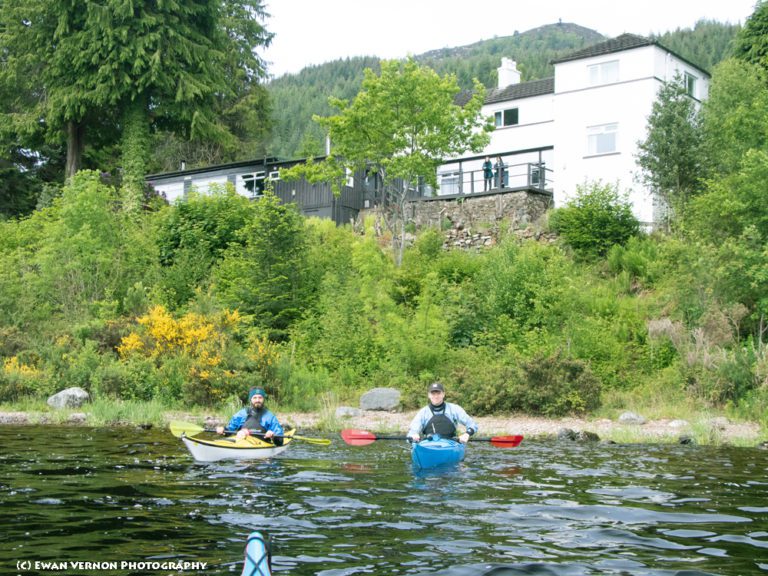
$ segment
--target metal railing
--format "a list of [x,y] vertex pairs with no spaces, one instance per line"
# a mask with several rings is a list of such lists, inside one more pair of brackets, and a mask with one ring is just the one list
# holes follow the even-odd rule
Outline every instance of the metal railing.
[[487,183],[482,169],[472,170],[465,170],[460,167],[455,171],[443,171],[437,175],[439,188],[435,191],[431,186],[423,185],[409,190],[408,197],[412,199],[423,198],[494,193],[505,191],[537,190],[546,193],[551,193],[553,189],[553,171],[542,162],[528,162],[516,164],[504,164],[500,175],[497,165],[494,169],[492,178]]
[[494,166],[493,177],[489,180],[485,179],[483,170],[458,170],[454,172],[444,172],[438,175],[439,185],[438,196],[455,195],[466,195],[487,192],[496,192],[507,189],[551,191],[553,182],[551,169],[547,168],[544,163],[503,164],[501,171],[498,166]]

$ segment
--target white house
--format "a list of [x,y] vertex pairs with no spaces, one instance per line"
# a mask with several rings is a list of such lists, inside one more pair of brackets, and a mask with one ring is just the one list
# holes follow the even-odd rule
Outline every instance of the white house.
[[[689,95],[699,103],[708,96],[709,74],[653,40],[626,33],[554,61],[554,78],[522,83],[514,61],[504,57],[499,71],[499,86],[487,93],[483,114],[494,117],[496,126],[483,156],[500,157],[510,168],[510,178],[521,171],[515,168],[531,161],[531,151],[535,150],[547,169],[547,188],[553,190],[555,205],[560,205],[575,194],[578,185],[597,180],[618,184],[621,192],[628,192],[636,217],[647,226],[659,221],[662,215],[651,192],[638,182],[637,142],[646,139],[647,120],[663,82],[671,81],[679,74],[685,81]],[[479,180],[482,157],[463,160],[464,169],[472,173],[471,179]],[[440,173],[449,172],[457,164],[453,161],[442,167]]]
[[[486,149],[479,155],[446,160],[438,170],[438,195],[441,199],[460,198],[466,195],[490,195],[519,192],[545,195],[560,206],[575,194],[578,186],[589,181],[617,183],[621,192],[628,192],[636,217],[648,227],[664,219],[663,208],[638,181],[637,143],[646,138],[647,120],[660,88],[679,74],[685,82],[690,96],[699,103],[708,95],[709,74],[652,40],[629,33],[571,54],[554,62],[554,77],[522,83],[514,61],[503,57],[498,73],[498,87],[488,91],[481,113],[494,119],[496,128]],[[382,201],[375,184],[366,174],[351,175],[340,199],[335,197],[327,185],[280,181],[280,170],[302,160],[284,161],[269,158],[147,176],[147,182],[171,201],[181,198],[193,187],[204,193],[213,184],[231,183],[238,192],[250,197],[259,196],[268,180],[283,201],[297,203],[305,214],[332,218],[339,223],[348,222],[362,210]],[[504,165],[501,174],[495,172],[489,191],[481,168],[486,157]],[[413,200],[427,201],[436,200],[430,186],[420,186],[412,191]]]

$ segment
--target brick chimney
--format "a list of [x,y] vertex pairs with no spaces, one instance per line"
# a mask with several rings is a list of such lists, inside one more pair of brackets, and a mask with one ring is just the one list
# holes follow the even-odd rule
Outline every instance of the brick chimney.
[[497,69],[498,73],[498,88],[504,88],[511,85],[520,83],[521,74],[517,69],[515,61],[506,57],[502,57],[501,62],[501,66]]

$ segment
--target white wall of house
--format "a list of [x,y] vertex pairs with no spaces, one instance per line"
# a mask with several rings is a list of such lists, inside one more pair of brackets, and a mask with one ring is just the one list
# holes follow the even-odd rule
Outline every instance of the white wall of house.
[[158,184],[154,185],[155,190],[166,198],[168,202],[172,204],[184,195],[184,182],[170,182],[163,184]]
[[556,128],[554,141],[555,203],[560,206],[575,194],[578,186],[595,180],[617,184],[621,193],[627,193],[635,215],[643,223],[651,225],[656,219],[653,194],[639,183],[640,170],[637,164],[638,142],[647,137],[647,120],[663,82],[674,79],[676,72],[687,73],[695,77],[694,96],[705,96],[708,88],[707,76],[658,46],[652,45],[595,57],[559,63],[555,67],[554,122]]
[[553,108],[553,94],[538,96],[485,105],[482,110],[482,115],[492,117],[498,112],[517,107],[519,123],[513,126],[499,127],[493,132],[491,142],[483,153],[494,155],[514,150],[520,150],[547,146],[551,146],[554,139]]
[[621,192],[627,192],[637,218],[642,222],[653,222],[653,203],[650,194],[635,181],[637,142],[645,137],[646,123],[660,83],[654,75],[654,47],[644,47],[635,50],[557,64],[555,70],[555,91],[554,122],[556,126],[555,149],[555,204],[561,205],[576,194],[577,187],[591,181],[617,184]]

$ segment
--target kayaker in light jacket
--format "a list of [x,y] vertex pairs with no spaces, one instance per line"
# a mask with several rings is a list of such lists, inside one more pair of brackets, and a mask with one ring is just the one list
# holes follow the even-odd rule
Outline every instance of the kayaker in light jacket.
[[241,409],[231,419],[226,427],[218,426],[216,430],[218,434],[235,433],[237,438],[241,439],[254,433],[265,440],[270,440],[277,446],[282,445],[284,432],[282,427],[274,414],[263,406],[268,396],[263,388],[257,387],[250,389],[248,397],[249,407]]
[[466,428],[464,432],[458,436],[458,440],[463,443],[467,442],[471,436],[477,432],[478,426],[474,420],[459,405],[445,402],[445,390],[443,384],[439,382],[434,382],[428,386],[428,394],[429,404],[418,412],[411,422],[407,436],[412,442],[419,442],[423,436],[436,434],[442,437],[451,438],[456,436],[456,427],[459,423]]

